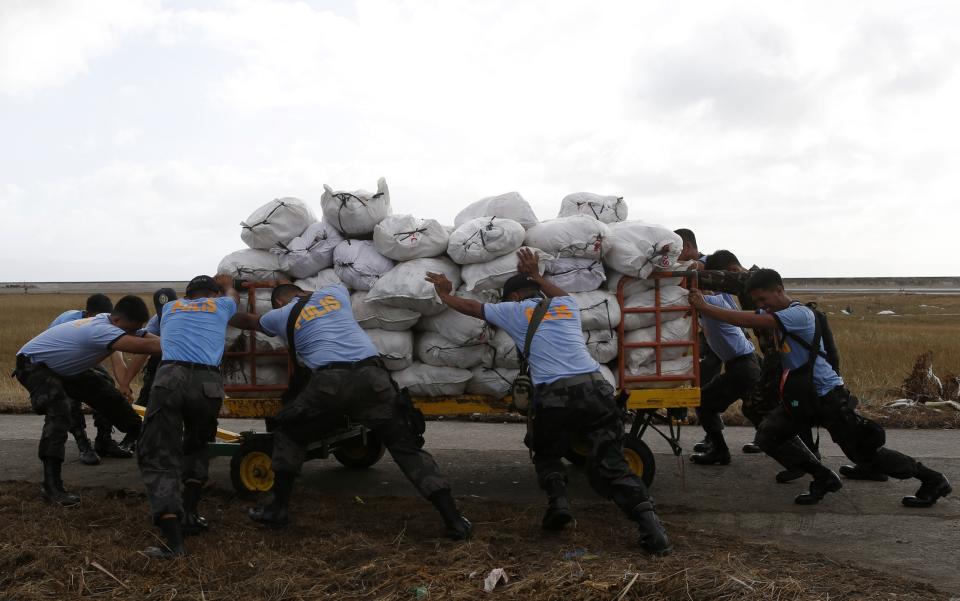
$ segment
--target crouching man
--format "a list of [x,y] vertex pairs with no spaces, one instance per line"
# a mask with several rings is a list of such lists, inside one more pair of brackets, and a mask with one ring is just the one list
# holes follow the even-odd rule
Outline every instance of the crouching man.
[[44,474],[42,494],[47,501],[65,506],[77,505],[81,498],[65,491],[61,475],[67,437],[71,424],[71,403],[74,399],[86,404],[101,414],[122,432],[135,438],[141,427],[141,419],[109,377],[105,377],[95,368],[109,355],[116,351],[143,354],[160,354],[160,341],[151,335],[137,336],[149,316],[145,302],[137,296],[125,296],[114,306],[112,312],[66,322],[48,329],[24,345],[17,353],[15,377],[29,391],[33,410],[45,416],[39,447],[39,457],[43,464]]
[[785,293],[781,276],[772,269],[761,269],[752,273],[747,283],[747,289],[761,313],[725,309],[708,304],[699,291],[690,291],[690,304],[707,317],[741,327],[760,328],[773,331],[780,350],[784,370],[780,388],[781,404],[766,414],[758,429],[757,442],[766,453],[789,468],[801,470],[813,476],[808,492],[798,496],[795,503],[805,505],[816,504],[828,493],[838,491],[842,486],[840,479],[804,446],[787,444],[802,429],[816,425],[827,429],[833,441],[862,469],[900,479],[916,478],[922,483],[915,495],[902,498],[902,504],[908,507],[930,507],[953,490],[944,475],[923,465],[911,457],[885,447],[885,433],[882,427],[858,414],[855,409],[858,401],[845,386],[843,380],[828,361],[823,339],[827,334],[813,310],[793,300]]
[[312,432],[304,426],[324,416],[345,415],[371,429],[384,444],[398,466],[424,497],[430,500],[443,519],[448,537],[455,540],[468,539],[472,530],[471,524],[457,509],[448,484],[431,455],[422,449],[422,420],[416,432],[410,416],[413,409],[408,399],[400,393],[385,367],[375,346],[353,317],[349,293],[343,285],[329,285],[309,294],[291,283],[275,287],[272,297],[273,310],[261,317],[251,316],[237,327],[258,330],[268,335],[280,337],[303,364],[312,371],[309,381],[298,395],[276,415],[272,464],[275,475],[271,504],[249,510],[250,519],[272,527],[284,527],[289,521],[289,503],[295,478],[299,475]]
[[[528,363],[534,386],[532,431],[525,443],[531,450],[539,485],[547,494],[550,503],[541,523],[545,530],[560,530],[573,519],[566,491],[567,478],[561,458],[576,435],[580,435],[589,442],[588,472],[591,485],[602,496],[613,501],[639,527],[641,548],[651,553],[664,556],[671,551],[666,533],[654,511],[654,505],[642,480],[631,471],[623,456],[624,431],[621,412],[614,396],[614,388],[600,375],[598,363],[590,357],[583,337],[579,309],[575,300],[563,290],[545,280],[539,273],[537,256],[527,249],[520,249],[518,274],[506,282],[499,304],[487,304],[454,296],[451,282],[442,274],[428,273],[426,279],[433,284],[442,301],[454,310],[486,321],[507,331]],[[528,346],[530,320],[540,318]]]

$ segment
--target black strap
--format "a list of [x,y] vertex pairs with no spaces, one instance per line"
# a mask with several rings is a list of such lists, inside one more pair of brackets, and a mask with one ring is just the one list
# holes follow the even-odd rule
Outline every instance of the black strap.
[[520,370],[521,374],[527,374],[529,370],[528,359],[533,338],[549,307],[551,300],[550,298],[544,298],[537,304],[531,317],[525,339],[524,349],[520,353]]
[[286,326],[287,342],[289,355],[294,365],[299,364],[296,353],[295,334],[295,326],[298,319],[305,306],[311,297],[308,295],[300,297],[290,314]]
[[[816,313],[812,308],[805,307],[813,313],[814,323],[814,335],[812,341],[808,342],[798,335],[788,331],[778,319],[783,334],[800,344],[809,353],[808,365],[812,366],[818,355],[829,361],[829,357],[825,351],[820,350],[823,333],[821,327],[820,321]],[[804,306],[797,302],[794,306]]]

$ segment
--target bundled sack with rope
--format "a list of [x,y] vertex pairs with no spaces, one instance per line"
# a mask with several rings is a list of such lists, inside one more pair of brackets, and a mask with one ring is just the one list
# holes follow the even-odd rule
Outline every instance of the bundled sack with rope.
[[270,201],[253,212],[245,221],[241,222],[242,229],[240,238],[252,249],[267,250],[278,244],[285,244],[302,234],[310,226],[317,221],[313,212],[305,202],[296,198],[289,197]]
[[380,278],[394,267],[394,262],[377,252],[372,241],[348,239],[339,244],[334,251],[334,270],[343,283],[354,290],[370,290]]
[[521,364],[520,354],[517,345],[505,330],[499,329],[492,335],[490,343],[494,350],[494,366],[500,368],[519,369]]
[[579,215],[575,215],[541,222],[527,230],[523,245],[541,249],[545,252],[559,258],[575,258],[600,259],[604,256],[611,230],[607,225],[590,217]]
[[617,356],[619,351],[617,334],[615,330],[603,329],[598,330],[585,330],[583,333],[588,352],[594,360],[601,364],[611,363]]
[[[661,326],[660,342],[674,342],[690,339],[692,320],[690,316],[685,315],[681,318],[663,322]],[[655,350],[651,347],[642,347],[627,349],[625,358],[627,369],[635,371],[655,360]],[[656,326],[652,326],[626,332],[625,343],[651,343],[656,341]],[[667,361],[678,359],[692,353],[692,347],[682,346],[678,347],[662,347],[661,352],[661,359]]]
[[439,334],[432,332],[422,332],[415,339],[415,354],[417,359],[426,364],[441,367],[456,367],[468,369],[478,366],[492,366],[494,359],[493,347],[485,343],[461,344],[456,343]]
[[[518,273],[516,255],[512,253],[497,258],[485,263],[476,263],[463,266],[461,273],[465,290],[469,292],[479,292],[502,288],[506,281]],[[541,274],[545,271],[547,262],[554,258],[536,248],[522,247],[527,248],[537,254]]]
[[422,318],[417,324],[416,329],[422,332],[432,332],[443,336],[455,344],[469,345],[488,342],[490,338],[489,326],[484,320],[471,317],[453,310],[448,309],[438,314]]
[[410,331],[392,331],[380,329],[367,329],[366,333],[379,352],[386,368],[390,371],[399,371],[410,367],[413,363],[414,334]]
[[648,278],[654,270],[670,270],[677,264],[682,248],[682,240],[676,233],[662,226],[649,224],[637,221],[610,223],[609,245],[604,260],[607,266],[620,273],[633,277],[643,279]]
[[443,312],[445,308],[432,285],[424,280],[426,272],[443,273],[457,288],[461,281],[460,268],[445,257],[415,259],[399,263],[376,282],[367,296],[367,301],[377,301],[390,306],[414,311],[422,315],[433,315]]
[[218,265],[217,274],[227,274],[237,279],[252,281],[287,279],[287,275],[283,270],[279,256],[264,250],[244,249],[232,253],[223,258]]
[[[665,286],[660,289],[660,307],[676,307],[688,305],[688,290],[679,286]],[[654,313],[626,313],[624,321],[625,331],[630,331],[654,326],[656,319]],[[624,306],[630,308],[636,307],[651,308],[656,306],[656,289],[649,289],[625,298]],[[681,311],[667,311],[661,313],[661,323],[683,318],[689,312]]]
[[494,217],[481,217],[466,222],[456,228],[450,236],[447,248],[447,252],[454,261],[461,265],[484,263],[505,255],[510,255],[523,245],[525,231],[522,225],[513,220]]
[[[693,357],[688,355],[677,359],[661,361],[661,376],[692,376],[693,372]],[[690,381],[669,381],[665,382],[654,382],[638,383],[630,384],[634,388],[642,388],[659,389],[685,387],[690,385]],[[657,369],[656,362],[654,361],[642,365],[635,369],[627,369],[627,376],[653,376],[657,375]]]
[[464,394],[466,386],[473,374],[470,370],[452,367],[441,367],[429,365],[415,361],[413,365],[403,370],[391,373],[392,378],[399,388],[408,390],[410,395],[424,397],[456,396]]
[[562,200],[558,217],[567,217],[575,215],[584,215],[605,223],[626,222],[628,215],[628,208],[622,197],[614,196],[607,196],[586,192],[579,192],[567,195]]
[[621,315],[620,307],[617,301],[616,296],[603,290],[596,290],[582,293],[573,293],[569,295],[575,299],[580,310],[581,324],[583,330],[602,330],[615,331],[620,323]]
[[305,291],[315,291],[328,285],[335,284],[344,284],[333,268],[327,268],[312,276],[295,280],[293,283]]
[[420,320],[420,314],[410,310],[391,306],[375,301],[367,300],[368,291],[356,291],[351,296],[351,301],[354,317],[363,329],[376,329],[392,331],[402,331],[409,330]]
[[323,220],[336,228],[339,232],[348,237],[368,237],[373,233],[376,225],[391,214],[390,195],[385,179],[381,177],[377,183],[377,193],[372,193],[362,190],[352,192],[344,191],[335,191],[325,184],[321,202]]
[[602,262],[598,259],[570,258],[555,258],[546,262],[544,276],[551,283],[568,292],[586,292],[596,290],[601,287],[606,279],[606,274]]
[[[624,284],[624,296],[626,297],[635,295],[651,289],[655,288],[658,282],[661,287],[683,285],[685,279],[681,277],[671,277],[669,278],[658,278],[638,279],[632,278]],[[621,273],[609,269],[606,271],[607,279],[605,288],[612,293],[616,294],[620,282],[625,276]],[[681,262],[670,269],[676,271],[687,271],[690,267],[691,262]]]
[[372,239],[378,251],[384,256],[396,261],[406,261],[418,258],[426,258],[440,256],[446,251],[449,240],[449,234],[444,226],[432,219],[420,219],[410,215],[393,215],[387,217],[375,226]]
[[284,271],[295,278],[308,278],[333,265],[333,253],[336,246],[344,240],[341,234],[334,228],[323,222],[314,222],[302,234],[285,243],[278,243],[270,249],[273,253],[279,255],[281,265]]
[[488,367],[479,366],[471,369],[473,376],[466,386],[466,393],[485,396],[497,400],[501,400],[510,394],[513,384],[519,373],[519,369]]
[[522,225],[527,230],[539,222],[531,206],[519,193],[515,191],[495,196],[486,197],[467,206],[455,217],[454,224],[458,227],[473,219],[481,217],[495,217],[513,220]]

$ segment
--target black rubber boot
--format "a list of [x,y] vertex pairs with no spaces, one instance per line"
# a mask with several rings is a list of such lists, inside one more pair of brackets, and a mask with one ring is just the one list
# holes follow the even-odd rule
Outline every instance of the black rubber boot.
[[794,481],[801,478],[808,473],[802,469],[786,469],[778,472],[775,478],[777,483],[784,484]]
[[95,451],[102,457],[106,457],[124,459],[128,459],[133,457],[133,452],[128,449],[122,448],[112,437],[110,431],[99,430],[95,442]]
[[547,479],[545,487],[548,497],[548,507],[542,519],[542,528],[546,530],[555,531],[562,530],[573,518],[571,511],[570,504],[566,494],[566,484],[562,476],[554,476]]
[[943,474],[927,468],[921,464],[918,464],[918,476],[921,480],[922,484],[914,496],[907,496],[902,499],[902,504],[907,507],[916,508],[927,508],[933,506],[939,498],[948,496],[952,492],[952,488],[948,480]]
[[700,465],[728,465],[731,460],[731,455],[723,437],[722,432],[711,432],[707,435],[710,442],[708,451],[693,454],[690,458],[691,462]]
[[289,504],[295,479],[295,474],[288,472],[275,472],[273,488],[273,500],[268,505],[252,508],[248,512],[248,516],[254,521],[272,528],[282,528],[290,524]]
[[198,482],[188,482],[184,484],[182,497],[184,513],[181,522],[181,529],[183,534],[187,536],[200,534],[207,531],[209,527],[207,520],[198,514],[198,507],[202,494],[202,484]]
[[460,513],[452,496],[448,489],[444,489],[436,492],[428,498],[441,515],[446,528],[445,534],[449,539],[458,541],[470,539],[472,532],[472,525],[470,521]]
[[66,507],[75,506],[79,504],[81,500],[79,496],[68,493],[64,488],[61,475],[62,462],[60,460],[48,458],[43,460],[44,478],[41,492],[44,499],[48,502],[60,505]]
[[710,450],[712,445],[710,435],[706,433],[701,442],[696,443],[693,448],[694,453],[704,453]]
[[813,505],[819,503],[828,493],[839,491],[842,487],[842,483],[839,477],[829,469],[824,467],[822,472],[818,472],[811,482],[807,493],[802,493],[795,498],[795,503],[799,505]]
[[758,454],[763,452],[759,445],[754,439],[754,441],[744,444],[742,448],[742,452],[746,454]]
[[126,434],[119,444],[120,449],[131,454],[132,457],[135,454],[137,441],[139,436],[139,432],[134,433]]
[[175,517],[164,518],[159,520],[158,526],[164,535],[165,543],[163,547],[149,547],[143,552],[148,558],[168,560],[185,556],[187,553],[183,543],[183,535],[181,529],[180,519]]
[[92,444],[87,435],[85,430],[76,430],[72,432],[78,448],[80,461],[82,464],[91,466],[100,464],[102,460],[95,451]]
[[844,465],[839,468],[839,473],[844,477],[851,480],[861,480],[868,481],[885,482],[889,480],[888,476],[882,472],[862,466],[858,464],[852,465]]
[[645,551],[657,556],[665,556],[670,554],[672,548],[665,530],[654,511],[654,506],[651,500],[636,505],[630,512],[630,519],[637,523],[639,532],[639,546]]

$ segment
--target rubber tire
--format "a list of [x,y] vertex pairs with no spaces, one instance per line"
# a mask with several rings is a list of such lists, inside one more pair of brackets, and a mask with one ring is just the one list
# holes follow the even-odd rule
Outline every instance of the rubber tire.
[[358,443],[354,445],[339,448],[333,452],[333,456],[340,464],[349,469],[363,470],[375,465],[383,456],[385,452],[385,447],[376,435],[371,432],[367,434],[367,443],[364,447]]
[[273,474],[271,469],[269,474],[270,486],[257,489],[251,488],[245,483],[242,471],[244,459],[254,453],[260,453],[272,458],[272,439],[259,436],[240,443],[237,453],[231,457],[230,466],[230,475],[232,486],[237,493],[244,496],[253,496],[271,490]]
[[574,436],[571,442],[563,456],[568,462],[574,466],[583,468],[586,464],[586,461],[588,449],[587,444],[578,436]]
[[[651,487],[653,482],[656,471],[656,464],[654,455],[650,449],[643,440],[628,435],[624,439],[624,452],[625,458],[633,471],[643,480],[647,487]],[[641,468],[640,473],[637,473],[637,465]]]

